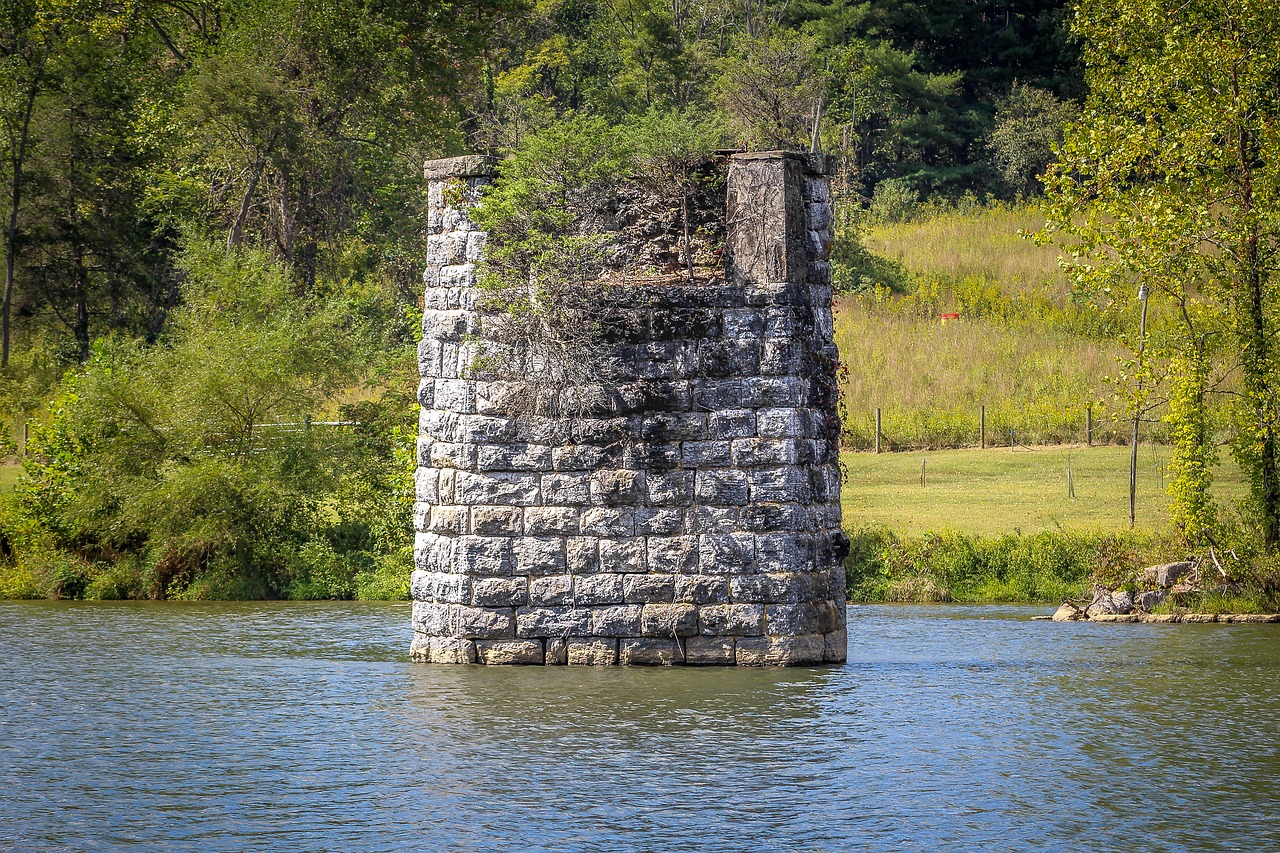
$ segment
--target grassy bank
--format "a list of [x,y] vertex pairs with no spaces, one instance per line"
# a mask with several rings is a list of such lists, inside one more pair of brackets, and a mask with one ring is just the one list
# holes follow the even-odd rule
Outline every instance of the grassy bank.
[[[846,564],[850,598],[865,601],[1053,601],[1080,596],[1088,579],[1096,577],[1126,578],[1145,565],[1186,556],[1170,532],[1162,477],[1166,448],[1140,447],[1136,529],[1128,529],[1128,447],[1056,447],[1020,449],[952,450],[918,453],[846,453],[841,456],[846,472],[842,502],[844,523],[854,547]],[[1219,467],[1215,495],[1228,506],[1246,492],[1238,468],[1229,463]]]

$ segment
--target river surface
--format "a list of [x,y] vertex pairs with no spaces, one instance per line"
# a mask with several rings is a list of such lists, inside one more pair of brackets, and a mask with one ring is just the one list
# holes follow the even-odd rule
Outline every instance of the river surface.
[[0,850],[31,851],[710,851],[1243,850],[1280,851],[1280,625],[1100,625],[1030,622],[1043,607],[851,607],[847,666],[777,670],[430,667],[407,662],[409,610],[403,605],[347,603],[0,603]]

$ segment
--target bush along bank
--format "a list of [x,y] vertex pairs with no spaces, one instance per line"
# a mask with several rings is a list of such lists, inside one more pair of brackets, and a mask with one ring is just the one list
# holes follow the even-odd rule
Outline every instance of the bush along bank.
[[1060,602],[1084,597],[1100,577],[1122,577],[1134,573],[1139,566],[1168,559],[1178,550],[1175,540],[1155,534],[1138,532],[1092,532],[1060,531],[981,537],[952,531],[930,532],[916,537],[903,536],[885,528],[847,530],[852,545],[846,561],[847,594],[850,601],[870,603],[931,603]]

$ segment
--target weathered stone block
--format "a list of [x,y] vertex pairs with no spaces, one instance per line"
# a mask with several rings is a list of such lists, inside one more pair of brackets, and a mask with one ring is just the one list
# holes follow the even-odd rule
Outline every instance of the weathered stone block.
[[[684,511],[677,507],[641,507],[636,510],[635,522],[637,535],[644,536],[663,536],[679,534],[684,532],[685,517]],[[692,481],[690,477],[690,495]],[[652,482],[653,475],[648,479]]]
[[652,603],[643,605],[641,620],[641,635],[647,637],[695,636],[699,632],[698,609],[694,604],[681,603],[677,604]]
[[437,468],[469,468],[474,467],[476,454],[476,445],[442,441],[433,441],[428,449],[428,465]]
[[762,336],[765,328],[764,316],[759,309],[747,307],[748,308],[726,309],[721,316],[724,336],[728,338],[758,338]]
[[758,570],[763,573],[774,573],[810,570],[814,564],[814,544],[811,536],[788,533],[769,533],[756,536],[756,558]]
[[519,507],[497,506],[472,506],[470,516],[470,529],[473,534],[488,536],[521,536],[523,512]]
[[751,502],[784,503],[810,503],[813,497],[809,474],[804,468],[797,466],[781,466],[775,467],[754,469],[748,472],[749,492]]
[[824,662],[833,663],[844,663],[847,659],[847,631],[842,628],[824,635]]
[[740,638],[736,644],[736,664],[740,666],[792,666],[818,664],[823,662],[825,655],[825,639],[821,634],[797,637],[752,637]]
[[[611,453],[604,447],[593,445],[574,444],[562,447],[555,447],[552,452],[552,465],[555,471],[586,471],[594,469],[606,463]],[[544,481],[544,490],[547,488]]]
[[[417,392],[417,398],[420,405],[426,408],[432,408],[434,397],[434,386],[435,380],[430,378],[424,378],[420,380]],[[421,439],[418,443],[419,454],[418,457],[419,465],[423,463],[424,457],[422,454],[423,449]]]
[[807,441],[793,438],[775,439],[745,438],[732,440],[732,459],[734,464],[743,468],[779,465],[796,465],[805,463],[810,452]]
[[424,178],[430,183],[431,191],[440,193],[439,199],[430,205],[435,208],[444,207],[443,182],[453,178],[464,178],[480,176],[490,176],[496,173],[496,162],[494,158],[482,155],[464,155],[456,157],[427,161],[424,168]]
[[671,603],[679,586],[676,574],[629,574],[623,576],[623,601],[628,604]]
[[646,479],[648,503],[653,506],[685,506],[693,502],[694,472],[682,470],[649,473]]
[[793,339],[768,339],[763,342],[761,351],[760,372],[764,375],[789,375],[807,373],[814,360],[812,354],[803,346]]
[[608,447],[617,445],[627,434],[628,419],[621,417],[616,418],[587,418],[574,420],[572,431],[573,442],[580,445],[594,445]]
[[838,599],[829,598],[822,601],[815,596],[809,602],[816,608],[818,621],[817,626],[819,632],[826,633],[846,628],[846,606],[841,595]]
[[436,379],[434,390],[433,408],[465,414],[474,414],[476,407],[476,393],[474,383],[468,380],[454,379]]
[[431,508],[428,516],[427,529],[432,532],[452,534],[456,536],[465,534],[469,532],[469,511],[467,507],[451,506],[437,506]]
[[650,537],[647,541],[647,570],[651,573],[675,573],[692,574],[698,572],[699,558],[698,541],[696,536],[674,536],[672,537]]
[[674,585],[673,596],[674,602],[685,602],[699,605],[712,604],[724,604],[730,602],[729,578],[725,576],[691,575],[682,575],[677,577]]
[[643,472],[625,469],[608,469],[594,472],[590,478],[589,492],[592,504],[612,507],[643,503],[645,496],[645,478]]
[[579,511],[573,507],[546,506],[548,507],[529,507],[524,510],[523,521],[524,534],[533,536],[577,534],[578,530],[578,519]]
[[480,607],[513,607],[523,605],[528,601],[528,579],[524,577],[506,577],[502,578],[476,578],[471,583],[471,604]]
[[450,605],[449,620],[453,635],[477,639],[502,639],[514,636],[514,622],[512,608],[493,608],[462,605]]
[[686,514],[686,525],[688,532],[704,534],[726,534],[739,532],[739,509],[735,507],[719,507],[697,506],[690,509]]
[[664,443],[701,440],[707,438],[706,425],[706,415],[702,412],[688,412],[684,413],[658,413],[635,417],[631,420],[635,421],[634,431],[645,441],[650,442]]
[[618,665],[618,641],[614,639],[595,637],[569,637],[567,644],[567,661],[570,666],[601,666]]
[[534,606],[549,606],[569,604],[572,602],[572,576],[566,574],[543,577],[529,578],[528,585],[529,605]]
[[431,637],[425,634],[415,633],[411,641],[409,652],[411,661],[422,663],[431,663],[430,655]]
[[548,607],[523,607],[516,610],[515,632],[517,637],[528,638],[561,637],[572,635],[582,636],[590,634],[591,611],[587,609],[562,606],[550,606]]
[[688,638],[685,642],[685,663],[692,666],[696,665],[711,666],[733,666],[735,662],[735,639],[728,637],[697,636]]
[[477,659],[475,642],[470,639],[452,637],[434,636],[429,640],[429,650],[430,662],[438,664],[474,664]]
[[429,504],[440,504],[438,489],[439,479],[439,472],[430,468],[418,467],[415,471],[415,500]]
[[806,383],[798,377],[782,376],[780,377],[749,377],[743,381],[743,398],[740,405],[752,408],[793,408],[807,405],[807,394]]
[[720,411],[714,411],[708,414],[708,435],[713,441],[752,437],[756,435],[756,413],[749,409],[728,409]]
[[699,561],[701,574],[735,574],[755,572],[755,537],[746,533],[729,533],[725,534],[703,534],[699,536]]
[[715,466],[726,466],[731,464],[731,442],[726,440],[709,441],[688,441],[682,444],[682,464],[689,468],[701,468]]
[[455,556],[458,539],[449,535],[427,532],[415,532],[414,565],[416,569],[431,572],[455,572]]
[[443,635],[452,633],[449,622],[451,604],[419,600],[415,600],[412,605],[411,614],[411,623],[414,630],[419,633],[426,635]]
[[633,507],[592,507],[583,511],[580,521],[580,528],[583,534],[602,537],[628,537],[634,535],[635,511]]
[[728,635],[745,636],[761,635],[764,631],[764,605],[747,603],[743,604],[718,604],[699,607],[700,634],[722,636]]
[[457,538],[454,553],[454,571],[475,576],[500,576],[512,574],[512,554],[511,547],[512,539],[505,537],[489,537],[470,535]]
[[468,576],[458,574],[415,570],[411,576],[410,592],[412,600],[464,604],[470,602],[471,580]]
[[808,600],[812,592],[812,581],[810,573],[790,572],[739,576],[730,578],[730,591],[732,600],[736,602],[789,603]]
[[600,571],[622,574],[646,572],[645,549],[646,539],[642,537],[600,540],[599,556],[600,558],[599,567]]
[[[482,444],[511,442],[518,439],[517,426],[511,418],[473,414],[457,415],[450,434],[439,436],[453,441]],[[511,478],[517,482],[522,478]]]
[[[713,412],[741,407],[743,398],[743,387],[741,379],[731,378],[722,378],[718,379],[706,379],[697,382],[692,388],[693,404],[696,408]],[[708,438],[713,439],[725,437],[712,434],[711,421],[709,416],[708,423]]]
[[699,374],[706,377],[726,377],[739,376],[758,372],[759,356],[759,344],[756,340],[747,338],[708,340],[699,342],[697,350],[697,362]]
[[632,638],[619,640],[619,662],[623,665],[641,665],[670,666],[683,663],[683,650],[675,639],[667,639]]
[[458,471],[456,475],[455,492],[455,502],[476,505],[532,506],[540,502],[539,474],[534,473],[506,473]]
[[482,471],[539,471],[551,469],[551,446],[520,442],[507,444],[485,444],[479,446],[475,465]]
[[542,665],[544,661],[544,647],[541,640],[479,640],[475,642],[477,662],[488,665]]
[[526,536],[513,540],[512,553],[515,574],[532,577],[563,574],[566,570],[566,560],[565,539],[558,537],[540,537]]
[[549,638],[543,641],[545,645],[545,650],[544,663],[549,666],[554,665],[566,665],[568,662],[568,641],[564,638]]
[[739,517],[739,522],[743,530],[755,532],[805,531],[813,530],[817,525],[812,507],[791,503],[772,503],[770,504],[755,504],[742,508]]
[[430,531],[430,519],[432,507],[430,504],[415,500],[413,504],[413,529],[415,533],[428,532],[442,532],[440,531]]
[[796,603],[771,604],[765,605],[766,633],[772,636],[793,636],[822,633],[817,607],[814,603],[801,601]]
[[695,480],[695,496],[700,503],[723,506],[739,506],[748,503],[748,483],[746,472],[734,468],[698,469]]
[[543,474],[541,482],[543,500],[548,505],[584,506],[590,503],[589,474],[582,472],[557,472]]
[[566,568],[569,573],[578,575],[599,572],[601,567],[599,555],[599,548],[600,540],[594,537],[569,537],[565,540],[566,560]]
[[579,575],[574,578],[574,600],[577,605],[604,605],[621,604],[623,600],[623,583],[624,575],[620,574],[607,573],[603,574]]
[[805,437],[807,421],[800,410],[793,408],[767,408],[757,411],[757,433],[761,438]]
[[640,623],[643,605],[616,605],[594,608],[591,612],[591,634],[604,637],[613,637],[634,636],[640,633]]
[[[422,328],[424,339],[454,342],[460,341],[474,330],[475,320],[472,312],[456,310],[451,311],[429,310],[424,312]],[[437,397],[443,404],[435,407],[455,411],[463,411],[447,404],[454,399],[450,394],[443,397]],[[447,380],[452,383],[458,380]]]

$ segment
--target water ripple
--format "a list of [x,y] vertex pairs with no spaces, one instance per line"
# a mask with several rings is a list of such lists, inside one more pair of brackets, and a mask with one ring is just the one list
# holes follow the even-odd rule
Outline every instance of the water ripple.
[[505,669],[426,667],[406,663],[408,610],[381,604],[0,604],[0,850],[455,851],[487,850],[736,851],[1058,850],[1077,846],[1174,851],[1280,849],[1280,626],[1055,625],[1029,622],[1026,608],[856,607],[850,610],[850,662],[845,667],[785,670]]

